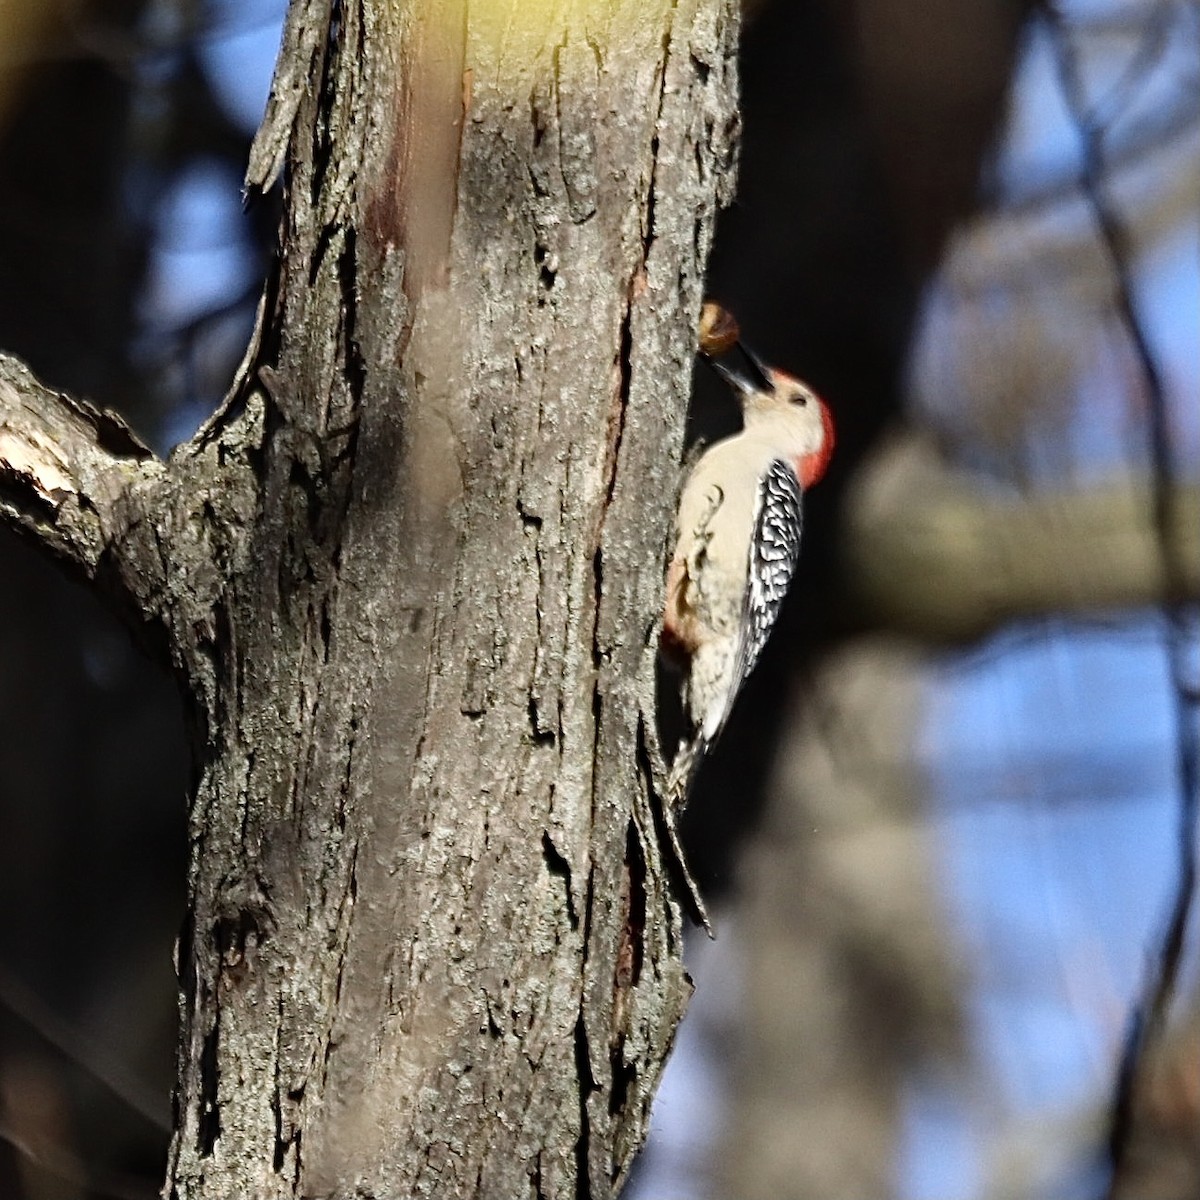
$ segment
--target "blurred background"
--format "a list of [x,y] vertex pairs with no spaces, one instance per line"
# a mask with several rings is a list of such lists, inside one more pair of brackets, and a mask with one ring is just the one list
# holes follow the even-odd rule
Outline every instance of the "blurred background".
[[[1058,1200],[1200,1196],[1200,998],[1194,913],[1200,617],[1200,5],[1182,0],[1076,0],[1053,7],[996,0],[755,0],[745,12],[741,188],[720,227],[709,284],[762,356],[814,383],[836,410],[840,446],[830,478],[809,496],[801,578],[773,642],[700,784],[684,830],[719,932],[689,945],[697,992],[656,1106],[653,1134],[628,1193],[638,1200]],[[171,947],[183,913],[187,767],[179,697],[96,601],[7,537],[0,539],[0,1200],[155,1196],[169,1130],[175,1008]],[[218,401],[246,342],[278,215],[269,198],[243,214],[239,180],[278,46],[281,0],[0,0],[0,346],[25,358],[47,382],[118,409],[161,452],[189,434]],[[728,430],[733,411],[713,379],[697,371],[696,436]]]

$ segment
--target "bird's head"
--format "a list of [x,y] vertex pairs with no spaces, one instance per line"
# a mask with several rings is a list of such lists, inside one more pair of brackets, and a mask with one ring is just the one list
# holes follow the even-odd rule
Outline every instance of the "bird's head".
[[727,358],[710,360],[717,373],[731,386],[742,408],[744,424],[748,431],[761,431],[779,439],[781,451],[791,459],[803,488],[809,488],[823,477],[833,454],[835,437],[832,414],[823,400],[808,386],[794,377],[766,365],[742,343],[737,342],[745,366],[733,366]]

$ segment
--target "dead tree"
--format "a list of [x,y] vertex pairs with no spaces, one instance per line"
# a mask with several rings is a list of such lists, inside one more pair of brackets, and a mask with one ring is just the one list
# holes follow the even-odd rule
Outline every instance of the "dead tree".
[[195,758],[188,924],[180,943],[181,1047],[168,1194],[178,1198],[612,1196],[644,1135],[649,1101],[687,995],[679,922],[653,794],[652,732],[644,701],[711,221],[731,178],[737,10],[729,0],[592,4],[294,0],[288,19],[272,98],[248,168],[251,193],[283,180],[286,198],[277,266],[266,286],[257,331],[225,405],[196,437],[160,462],[115,417],[44,388],[14,359],[0,359],[0,510],[5,520],[102,589],[181,679],[191,703]]

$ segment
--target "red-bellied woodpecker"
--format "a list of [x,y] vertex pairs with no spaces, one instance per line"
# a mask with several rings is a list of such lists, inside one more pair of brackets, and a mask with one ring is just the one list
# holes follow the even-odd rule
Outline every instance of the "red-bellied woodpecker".
[[712,365],[733,388],[742,408],[744,429],[708,448],[696,462],[682,489],[676,527],[676,542],[667,573],[662,649],[684,668],[683,705],[688,728],[669,773],[667,802],[672,811],[682,805],[704,754],[724,726],[742,684],[755,665],[773,627],[797,565],[802,527],[802,493],[822,477],[834,448],[832,417],[822,400],[800,380],[765,366],[739,342],[735,343],[748,366],[743,371],[712,357]]

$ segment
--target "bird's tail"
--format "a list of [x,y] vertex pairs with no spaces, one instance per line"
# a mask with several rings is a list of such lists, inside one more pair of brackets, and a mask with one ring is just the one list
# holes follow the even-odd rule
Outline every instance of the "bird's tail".
[[670,846],[684,884],[684,894],[691,901],[693,915],[711,939],[716,937],[698,885],[692,874],[679,838],[677,823],[709,743],[700,733],[692,740],[681,742],[668,775],[665,796],[665,825]]
[[686,804],[699,769],[708,747],[708,739],[701,733],[691,740],[681,742],[669,772],[666,793],[666,800],[672,816],[677,818]]

